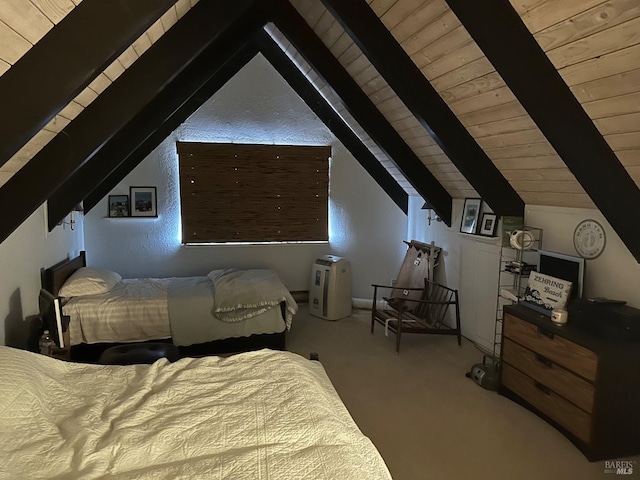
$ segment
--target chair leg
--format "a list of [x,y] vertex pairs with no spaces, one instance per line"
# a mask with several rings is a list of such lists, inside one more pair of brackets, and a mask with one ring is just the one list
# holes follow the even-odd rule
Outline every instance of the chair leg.
[[378,287],[374,287],[373,300],[372,299],[371,318],[371,334],[375,333],[374,332],[375,319],[377,311],[376,308],[377,288]]
[[396,337],[396,349],[395,354],[399,356],[400,345],[402,330],[402,314],[401,312],[398,316],[398,323]]
[[460,316],[460,312],[458,298],[458,292],[459,291],[455,290],[455,308],[456,322],[457,334],[458,344],[460,348],[461,346],[461,333]]

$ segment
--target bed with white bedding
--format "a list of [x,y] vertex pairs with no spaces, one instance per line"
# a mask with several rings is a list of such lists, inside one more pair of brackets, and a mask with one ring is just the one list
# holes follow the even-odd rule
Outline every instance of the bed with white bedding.
[[123,279],[108,292],[103,294],[70,297],[64,302],[63,313],[70,317],[70,336],[71,346],[83,343],[116,342],[131,342],[143,339],[163,339],[171,337],[167,304],[167,291],[169,279]]
[[[214,284],[208,276],[192,277],[121,279],[111,290],[103,294],[68,297],[63,304],[63,313],[70,317],[70,344],[112,342],[121,343],[172,338],[175,345],[185,346],[233,337],[244,337],[256,334],[270,334],[283,332],[291,322],[293,313],[283,317],[279,301],[245,318],[235,321],[224,320],[216,313]],[[296,308],[289,302],[292,311]]]
[[48,478],[197,479],[310,479],[371,480],[391,478],[385,463],[370,440],[362,434],[339,398],[320,363],[307,360],[293,353],[262,350],[227,357],[184,358],[172,364],[163,359],[152,365],[108,366],[71,363],[7,347],[0,347],[0,472],[0,478]]
[[290,328],[293,316],[297,310],[296,302],[275,272],[268,270],[243,270],[229,269],[213,270],[207,276],[189,277],[123,279],[117,273],[103,269],[87,268],[83,251],[80,256],[65,261],[45,270],[44,288],[63,299],[62,313],[70,318],[69,337],[71,346],[86,344],[107,344],[136,342],[171,338],[174,344],[184,347],[230,339],[256,338],[265,339],[276,338],[277,342],[256,345],[284,349],[284,332]]

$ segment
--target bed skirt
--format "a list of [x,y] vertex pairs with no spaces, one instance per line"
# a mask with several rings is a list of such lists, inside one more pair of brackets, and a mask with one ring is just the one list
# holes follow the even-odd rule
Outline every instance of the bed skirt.
[[[212,355],[225,355],[249,351],[254,351],[265,348],[284,351],[286,348],[286,330],[282,332],[270,334],[258,334],[247,337],[237,337],[224,339],[195,345],[178,347],[180,352],[181,357],[198,357]],[[97,363],[100,356],[107,348],[122,345],[121,343],[98,343],[94,344],[81,344],[71,347],[71,361],[85,363]],[[163,340],[151,340],[147,342],[136,342],[139,343],[156,343],[161,342],[172,343],[172,339],[165,339]]]

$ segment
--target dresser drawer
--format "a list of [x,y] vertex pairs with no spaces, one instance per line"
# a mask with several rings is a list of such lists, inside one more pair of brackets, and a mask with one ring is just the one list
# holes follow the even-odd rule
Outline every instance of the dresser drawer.
[[503,361],[518,369],[534,380],[548,387],[555,392],[587,412],[591,413],[593,409],[594,393],[594,386],[587,381],[562,367],[552,362],[547,358],[505,338],[502,347],[502,357]]
[[503,336],[520,344],[577,374],[589,380],[594,381],[596,377],[597,365],[597,355],[593,352],[562,337],[542,331],[535,325],[508,314],[504,314]]
[[562,397],[542,386],[529,377],[504,362],[502,368],[502,384],[528,402],[540,411],[561,425],[578,438],[588,444],[590,439],[591,425],[591,416]]

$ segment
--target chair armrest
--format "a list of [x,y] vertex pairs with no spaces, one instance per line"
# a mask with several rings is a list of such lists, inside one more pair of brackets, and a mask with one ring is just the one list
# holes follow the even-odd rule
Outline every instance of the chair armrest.
[[422,304],[445,305],[451,305],[456,303],[456,300],[446,301],[437,301],[427,300],[413,299],[402,297],[392,297],[384,299],[388,301],[392,300],[408,302],[413,302]]
[[[371,284],[372,288],[374,286],[372,311],[375,313],[376,311],[377,296],[377,292],[379,288],[394,289],[420,291],[424,290],[424,287],[410,287],[392,286],[377,284]],[[382,297],[387,301],[390,300],[385,297]]]
[[424,287],[404,287],[396,285],[395,286],[391,286],[375,284],[370,285],[376,288],[388,288],[392,289],[409,290],[424,290]]
[[419,303],[423,305],[455,305],[456,301],[454,300],[450,300],[445,302],[436,300],[421,300],[416,298],[396,297],[382,297],[388,302],[408,302]]

